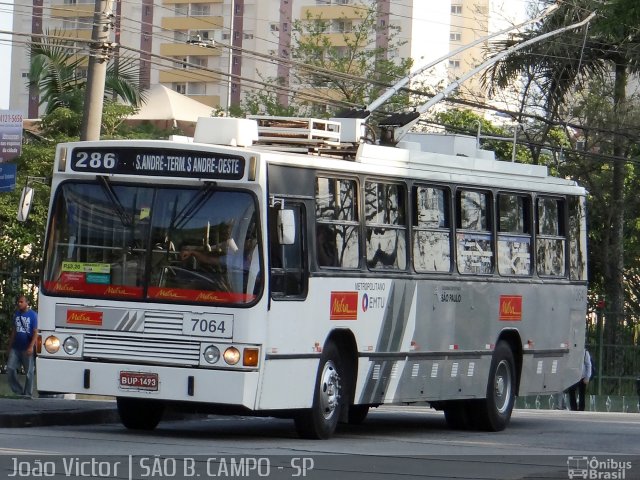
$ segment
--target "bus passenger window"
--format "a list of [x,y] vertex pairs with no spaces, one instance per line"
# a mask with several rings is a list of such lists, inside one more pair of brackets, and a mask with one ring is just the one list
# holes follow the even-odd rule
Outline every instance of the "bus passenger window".
[[371,269],[387,269],[402,270],[406,269],[406,232],[404,187],[400,185],[375,182],[366,182],[365,189],[365,206],[367,258],[367,266]]
[[565,246],[564,205],[562,200],[555,198],[549,198],[539,197],[537,201],[537,227],[536,250],[537,271],[540,276],[565,276]]
[[413,189],[414,214],[413,227],[413,264],[416,272],[451,272],[451,259],[449,191],[442,188],[437,188],[418,186]]
[[315,256],[318,267],[356,268],[360,265],[359,232],[357,193],[357,185],[355,181],[322,177],[318,177],[316,181],[315,206],[316,227],[315,232]]
[[585,201],[584,197],[579,197],[573,196],[568,198],[569,220],[569,240],[570,278],[573,280],[587,280],[586,257],[587,246],[586,243],[586,216]]
[[336,243],[336,232],[332,225],[318,223],[316,227],[316,252],[318,265],[322,267],[339,267],[337,244]]
[[498,271],[501,275],[510,276],[525,276],[531,274],[531,236],[530,231],[531,203],[529,198],[522,195],[500,193],[498,197],[498,242],[497,249]]
[[493,272],[493,242],[491,228],[490,194],[487,192],[459,190],[456,197],[457,225],[456,239],[457,243],[457,265],[459,273],[468,274],[489,274]]

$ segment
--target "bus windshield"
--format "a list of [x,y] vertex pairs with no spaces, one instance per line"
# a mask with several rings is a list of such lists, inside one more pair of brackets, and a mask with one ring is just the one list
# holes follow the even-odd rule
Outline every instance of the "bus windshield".
[[59,188],[52,208],[47,243],[43,286],[47,293],[68,296],[188,303],[248,304],[260,295],[263,277],[255,196],[245,191],[218,190],[208,183],[199,188],[176,188],[115,184],[103,179],[96,183],[66,182]]

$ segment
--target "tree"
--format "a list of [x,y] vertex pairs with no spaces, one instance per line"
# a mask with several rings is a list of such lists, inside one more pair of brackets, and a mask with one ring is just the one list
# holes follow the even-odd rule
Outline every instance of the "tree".
[[[593,157],[578,156],[579,168],[573,170],[574,176],[589,188],[597,183],[601,194],[591,198],[594,211],[601,216],[590,223],[598,222],[603,226],[602,237],[591,236],[591,264],[590,281],[601,287],[607,303],[607,318],[604,335],[605,343],[620,344],[625,320],[625,304],[629,297],[625,292],[625,226],[629,226],[626,215],[630,198],[627,180],[631,173],[628,161],[638,137],[630,137],[626,126],[629,119],[626,92],[629,75],[640,70],[640,6],[636,0],[570,0],[561,3],[558,9],[541,23],[536,30],[496,44],[494,49],[501,50],[509,45],[574,22],[596,10],[598,14],[588,27],[581,31],[566,32],[562,37],[535,44],[511,55],[491,69],[486,77],[488,86],[502,88],[523,73],[527,75],[529,90],[541,94],[545,100],[544,109],[549,118],[566,122],[577,94],[593,79],[604,85],[609,78],[613,79],[606,103],[609,114],[607,158],[603,155],[597,160],[602,166],[601,174],[594,172]],[[590,133],[589,125],[585,125],[585,131]]]
[[17,168],[17,188],[13,191],[0,194],[0,317],[0,323],[0,342],[6,343],[5,336],[9,327],[8,314],[15,309],[15,298],[18,293],[24,293],[34,300],[43,252],[44,238],[50,188],[45,184],[38,184],[29,220],[24,223],[19,222],[16,217],[22,185],[26,183],[27,177],[46,177],[50,175],[55,154],[55,145],[38,143],[23,144],[21,156],[16,160]]
[[[289,85],[289,79],[279,78],[263,79],[276,86],[275,92],[258,91],[247,95],[243,106],[251,113],[262,113],[279,115],[316,116],[327,116],[341,105],[346,107],[366,105],[379,96],[389,85],[408,73],[413,62],[409,59],[391,60],[387,58],[388,51],[393,51],[404,43],[397,38],[398,31],[392,27],[387,49],[376,46],[376,34],[379,30],[377,19],[378,14],[375,4],[362,4],[357,10],[359,18],[355,20],[344,18],[337,20],[327,20],[319,16],[308,15],[305,19],[295,21],[292,26],[292,48],[289,56],[294,62],[291,71],[291,84],[296,85],[295,91],[289,92],[286,106],[279,100],[282,92],[277,87]],[[387,106],[394,111],[409,105],[409,94],[399,92]],[[332,30],[341,29],[341,34],[327,35]],[[333,109],[327,107],[333,105]]]
[[[486,77],[489,85],[504,87],[519,74],[526,73],[534,80],[536,89],[544,95],[545,100],[544,109],[552,119],[567,120],[564,113],[572,103],[576,91],[580,90],[589,79],[613,77],[613,87],[610,98],[612,111],[611,138],[611,156],[622,159],[629,154],[629,139],[620,133],[626,107],[626,88],[629,74],[637,72],[640,58],[640,32],[637,28],[640,18],[640,7],[636,0],[612,0],[605,2],[594,0],[569,0],[561,3],[558,10],[541,23],[535,31],[524,33],[521,37],[498,43],[495,48],[502,49],[515,42],[547,32],[585,17],[590,11],[597,10],[599,14],[584,31],[566,33],[560,38],[535,44],[511,55],[491,69]],[[598,251],[602,257],[600,274],[610,310],[605,335],[607,343],[619,341],[620,326],[624,323],[624,267],[625,179],[627,175],[627,164],[623,161],[615,161],[610,164],[610,175],[607,189],[611,197],[607,214],[602,218],[611,232],[607,241]]]
[[[438,112],[434,115],[435,121],[444,127],[447,132],[469,135],[476,135],[478,127],[480,124],[481,135],[487,135],[505,138],[505,140],[488,140],[481,142],[484,148],[495,152],[496,158],[500,160],[511,161],[513,152],[513,132],[506,128],[494,125],[483,117],[469,110],[452,109],[444,111]],[[519,162],[524,163],[532,163],[531,157],[525,146],[519,145],[516,148],[516,157]]]
[[[46,104],[45,114],[49,114],[58,108],[65,107],[74,112],[82,112],[86,79],[83,73],[86,60],[83,56],[79,56],[72,40],[64,39],[59,31],[54,31],[43,36],[40,41],[32,43],[30,49],[31,66],[28,76],[28,87],[36,86],[40,93],[40,104]],[[105,97],[118,97],[135,107],[139,106],[143,98],[138,81],[139,77],[136,58],[121,56],[118,60],[117,67],[113,61],[109,63],[105,83]]]

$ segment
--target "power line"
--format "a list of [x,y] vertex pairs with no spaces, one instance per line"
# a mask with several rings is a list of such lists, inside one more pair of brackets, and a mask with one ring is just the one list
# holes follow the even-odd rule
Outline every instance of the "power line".
[[[171,62],[174,64],[181,64],[192,69],[208,70],[223,76],[228,76],[228,72],[210,69],[203,69],[200,65],[179,61],[174,58],[158,56],[163,59]],[[265,60],[274,63],[278,63],[284,59],[276,59],[267,55],[245,49],[238,49],[243,53],[250,54],[257,53],[262,56]],[[234,78],[254,83],[263,86],[273,87],[265,82],[254,81],[253,79],[241,76],[237,76]],[[354,81],[365,81],[370,82],[370,80],[359,77],[348,76],[348,74],[343,77]],[[481,104],[476,104],[472,107],[479,108],[490,109],[500,111],[500,109]],[[313,71],[318,71],[317,67],[297,62],[300,68],[306,67]],[[319,101],[322,103],[332,103],[327,101],[327,97],[320,97],[314,96],[312,101]],[[407,89],[406,91],[415,95],[426,96],[425,92]],[[339,75],[339,73],[326,69],[323,73],[334,76]],[[297,94],[301,96],[297,90],[291,89],[285,89],[291,93]],[[123,48],[142,53],[142,51],[122,46]],[[67,36],[63,38],[69,41],[80,42],[80,39],[69,40]],[[231,49],[236,47],[218,44],[218,46],[223,46]],[[154,65],[165,67],[162,63],[155,62]],[[387,86],[385,83],[379,82],[380,86]],[[332,102],[336,105],[345,105],[345,103],[340,104],[336,102]],[[33,34],[23,34],[26,36],[33,37]],[[575,128],[584,128],[576,124]]]
[[[563,126],[565,122],[555,122],[539,115],[516,112],[482,103],[462,99],[448,98],[446,102],[455,105],[461,105],[469,107],[495,111],[506,114],[514,118],[529,118],[556,126]],[[313,102],[323,104],[331,104],[339,108],[350,106],[360,107],[350,103],[333,101],[325,96],[308,94],[294,89],[277,86],[283,90]],[[206,68],[199,65],[156,54],[149,54],[163,60],[195,70],[201,70],[227,77],[230,75],[227,71]],[[90,44],[91,40],[72,38],[47,34],[30,34],[8,31],[0,31],[0,33],[7,33],[25,37],[46,38],[61,40],[72,43]],[[610,134],[617,133],[612,130],[584,126],[570,122],[566,124],[572,128],[588,131]],[[256,84],[252,89],[260,89],[264,87],[275,88],[271,84],[243,76],[231,76],[235,79]],[[429,98],[433,96],[420,90],[406,88],[402,90],[410,94]],[[142,53],[144,51],[130,47],[121,46],[122,49],[132,51],[136,53]],[[152,65],[167,68],[171,67],[158,62],[153,62]],[[625,124],[625,128],[640,128],[639,126]],[[68,48],[74,48],[82,52],[82,47],[74,47],[69,44]],[[391,86],[382,82],[376,82],[381,86]],[[358,77],[357,81],[372,81]],[[185,81],[190,79],[185,71]],[[31,44],[30,40],[22,43]],[[138,57],[136,61],[143,61]],[[251,87],[245,83],[245,87]]]

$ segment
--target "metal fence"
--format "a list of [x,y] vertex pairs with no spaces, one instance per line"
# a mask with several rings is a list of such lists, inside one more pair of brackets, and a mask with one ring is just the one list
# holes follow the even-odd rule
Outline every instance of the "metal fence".
[[628,345],[594,344],[587,347],[595,364],[595,374],[590,384],[591,393],[601,396],[637,396],[640,392],[640,383],[638,379],[640,375],[640,345]]

